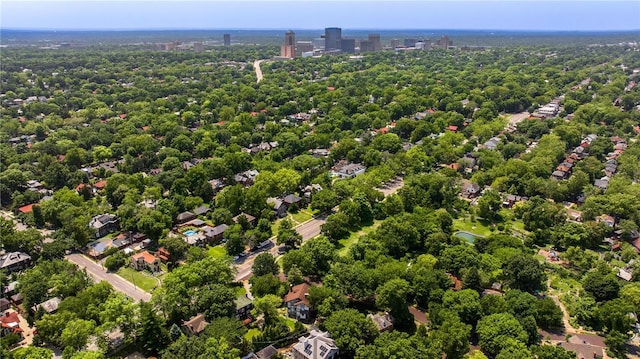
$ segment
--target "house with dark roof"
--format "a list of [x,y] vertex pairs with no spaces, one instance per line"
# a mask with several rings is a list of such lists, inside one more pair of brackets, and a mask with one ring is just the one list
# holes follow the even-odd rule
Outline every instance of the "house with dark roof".
[[278,198],[271,197],[266,200],[267,204],[269,204],[274,212],[276,218],[281,218],[285,216],[286,216],[287,208],[286,204],[282,200]]
[[28,268],[31,264],[31,257],[27,254],[23,252],[9,252],[0,256],[0,270],[4,270],[10,273],[13,272],[18,272]]
[[379,332],[390,331],[393,329],[394,318],[387,312],[383,313],[371,314],[366,315],[373,321],[377,328]]
[[291,208],[293,206],[299,207],[302,202],[302,198],[298,196],[293,194],[289,194],[282,199],[287,208]]
[[215,227],[206,226],[202,228],[206,240],[210,243],[216,243],[220,242],[224,238],[224,234],[227,229],[228,229],[228,225],[224,224],[221,224]]
[[208,207],[204,205],[201,205],[193,210],[193,213],[197,216],[201,216],[206,214],[212,210]]
[[603,177],[603,178],[595,180],[594,182],[594,186],[601,189],[601,190],[605,190],[608,188],[609,180],[607,177]]
[[209,323],[205,319],[204,314],[198,314],[187,321],[183,321],[183,329],[187,334],[194,335],[199,335],[206,327]]
[[237,297],[235,302],[236,306],[236,318],[240,320],[244,320],[249,319],[248,323],[251,322],[251,311],[253,308],[253,302],[246,293]]
[[179,224],[185,223],[195,219],[196,217],[197,216],[193,213],[188,211],[186,211],[177,215],[176,220]]
[[244,359],[270,359],[274,357],[278,352],[276,348],[272,345],[270,345],[266,347],[255,353],[251,353],[241,358]]
[[104,236],[119,229],[119,220],[116,216],[107,213],[93,217],[88,225],[95,231],[96,239]]
[[289,292],[284,297],[283,302],[287,308],[288,315],[291,317],[303,322],[311,322],[311,308],[307,297],[310,287],[309,283],[303,283],[295,286],[291,286]]
[[251,225],[255,225],[256,221],[256,218],[253,216],[244,212],[234,217],[233,218],[234,223],[239,223],[240,217],[244,216]]

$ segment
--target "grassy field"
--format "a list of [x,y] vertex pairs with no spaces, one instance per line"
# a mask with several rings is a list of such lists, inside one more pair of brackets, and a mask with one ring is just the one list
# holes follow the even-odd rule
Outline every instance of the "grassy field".
[[260,330],[256,328],[252,328],[247,331],[247,333],[245,333],[244,338],[247,340],[251,340],[256,336],[260,334],[261,332]]
[[304,209],[297,211],[297,213],[291,214],[290,214],[289,218],[293,220],[294,224],[299,224],[307,221],[313,218],[313,214]]
[[123,278],[128,281],[147,292],[152,292],[158,285],[158,280],[150,275],[142,271],[137,271],[129,267],[122,267],[117,273]]
[[227,255],[226,248],[222,245],[219,245],[215,246],[210,246],[207,251],[210,256],[217,259],[221,259],[226,257]]
[[346,255],[351,247],[358,242],[361,237],[369,233],[374,230],[380,225],[381,221],[376,219],[371,226],[366,226],[355,232],[353,232],[346,238],[338,241],[338,245],[337,246],[339,255],[342,256]]
[[476,235],[483,236],[487,236],[492,233],[488,222],[477,220],[471,221],[470,218],[463,218],[459,219],[453,219],[453,227],[455,231],[465,231]]

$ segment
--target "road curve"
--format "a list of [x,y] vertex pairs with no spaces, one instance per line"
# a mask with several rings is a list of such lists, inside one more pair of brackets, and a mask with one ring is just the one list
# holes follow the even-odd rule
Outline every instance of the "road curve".
[[116,274],[108,272],[89,258],[81,254],[71,254],[66,256],[66,259],[70,262],[75,264],[81,268],[86,269],[87,273],[97,282],[106,281],[112,285],[114,289],[125,294],[131,298],[136,302],[143,300],[148,302],[151,298],[151,294],[133,285],[133,284]]
[[253,64],[254,69],[256,74],[257,80],[256,84],[262,81],[263,77],[262,71],[260,65],[264,60],[255,60]]

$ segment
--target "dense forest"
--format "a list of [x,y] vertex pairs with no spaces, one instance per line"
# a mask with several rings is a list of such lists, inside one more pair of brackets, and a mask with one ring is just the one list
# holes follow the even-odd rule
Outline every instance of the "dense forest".
[[254,60],[272,58],[279,50],[271,45],[212,47],[203,52],[163,52],[137,46],[48,49],[6,47],[1,53],[0,192],[1,289],[3,311],[0,357],[15,358],[120,358],[135,352],[162,358],[305,358],[317,349],[321,358],[434,358],[562,359],[580,356],[625,358],[638,353],[636,314],[640,312],[640,88],[640,48],[629,45],[589,46],[571,45],[498,47],[480,50],[381,51],[360,56],[339,55],[260,62],[263,79],[257,82]]

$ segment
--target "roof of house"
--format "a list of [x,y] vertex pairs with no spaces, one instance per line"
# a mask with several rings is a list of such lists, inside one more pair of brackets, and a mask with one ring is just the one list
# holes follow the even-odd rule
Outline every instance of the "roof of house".
[[256,218],[253,216],[244,212],[232,218],[235,223],[239,223],[238,222],[241,216],[245,216],[248,221],[251,222],[255,221]]
[[333,339],[331,339],[328,332],[322,332],[312,329],[308,337],[300,337],[298,343],[294,345],[294,350],[308,358],[323,359],[338,350]]
[[146,262],[150,264],[153,264],[158,258],[149,252],[145,250],[134,255],[132,258],[137,261],[137,260],[142,259]]
[[18,211],[22,213],[31,213],[33,208],[34,204],[29,204],[18,208]]
[[309,304],[307,297],[308,292],[310,288],[310,285],[306,283],[302,283],[295,286],[291,287],[289,292],[285,296],[283,300],[285,304],[286,303],[294,301],[295,302],[300,302],[308,306]]
[[185,327],[186,327],[194,334],[198,334],[202,332],[206,327],[209,323],[205,320],[204,314],[198,314],[183,323]]
[[105,180],[100,180],[94,184],[94,187],[98,189],[102,189],[106,187],[107,183],[107,181]]
[[393,318],[389,313],[378,313],[374,315],[369,313],[368,317],[371,318],[377,327],[379,331],[383,331],[393,326],[394,319]]
[[31,260],[31,257],[27,254],[23,252],[10,252],[3,254],[0,258],[0,269],[7,268],[15,264]]
[[177,220],[181,221],[182,220],[186,220],[194,217],[195,216],[192,212],[186,211],[187,212],[183,212],[179,214],[178,213]]
[[302,199],[302,198],[298,196],[293,194],[289,194],[283,198],[283,202],[287,204],[293,204],[301,201]]
[[276,355],[278,352],[276,348],[272,345],[270,345],[255,353],[255,357],[259,359],[269,359]]
[[4,328],[8,328],[11,329],[14,333],[18,333],[23,331],[22,330],[19,326],[20,319],[18,313],[13,311],[10,312],[8,311],[3,314],[5,315],[0,316],[0,327]]
[[58,307],[62,300],[58,297],[54,297],[31,308],[35,311],[36,311],[40,308],[41,308],[47,313],[52,313],[56,311],[57,311]]
[[193,210],[193,213],[196,215],[203,215],[210,211],[210,208],[206,206],[202,205]]
[[274,210],[278,210],[282,205],[283,207],[284,202],[277,198],[271,197],[267,199],[267,204],[270,204]]

